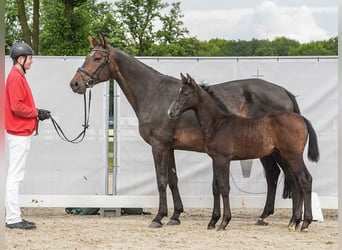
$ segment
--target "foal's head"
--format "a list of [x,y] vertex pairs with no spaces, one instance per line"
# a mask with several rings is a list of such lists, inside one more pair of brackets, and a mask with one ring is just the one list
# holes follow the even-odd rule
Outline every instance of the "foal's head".
[[178,94],[175,101],[171,104],[168,110],[168,115],[170,119],[175,119],[179,117],[182,113],[190,109],[194,109],[199,101],[198,96],[198,92],[200,88],[194,80],[187,73],[187,77],[185,77],[181,72],[181,80],[183,84],[181,88],[179,89]]

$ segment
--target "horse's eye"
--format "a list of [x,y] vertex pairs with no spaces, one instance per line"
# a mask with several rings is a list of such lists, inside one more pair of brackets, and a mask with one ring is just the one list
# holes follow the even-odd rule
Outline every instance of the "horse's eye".
[[95,57],[94,60],[95,61],[97,62],[101,60],[101,57]]

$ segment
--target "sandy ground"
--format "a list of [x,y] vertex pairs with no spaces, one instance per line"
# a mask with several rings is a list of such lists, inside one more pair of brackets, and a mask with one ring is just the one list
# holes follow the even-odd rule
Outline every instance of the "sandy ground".
[[[35,249],[39,250],[46,249],[77,249],[81,250],[92,249],[185,249],[199,249],[203,250],[214,249],[316,249],[324,250],[338,249],[338,210],[323,210],[324,222],[313,222],[306,233],[296,231],[288,232],[287,227],[291,212],[289,209],[277,209],[275,214],[268,219],[269,226],[254,226],[257,217],[261,213],[261,209],[232,209],[233,218],[225,231],[207,230],[206,227],[211,215],[211,209],[188,209],[181,215],[181,226],[164,226],[158,229],[152,229],[148,227],[156,211],[155,209],[143,209],[152,213],[152,215],[125,215],[118,217],[102,217],[98,215],[85,216],[81,215],[67,215],[62,208],[23,208],[24,218],[36,222],[38,229],[30,230],[6,229],[5,236],[5,249]],[[163,222],[167,222],[168,218],[165,218]]]

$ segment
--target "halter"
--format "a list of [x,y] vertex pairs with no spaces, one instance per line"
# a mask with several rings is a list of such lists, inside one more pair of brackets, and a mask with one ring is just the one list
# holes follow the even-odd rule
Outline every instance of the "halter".
[[[105,53],[105,59],[98,67],[94,72],[95,73],[90,73],[89,71],[84,68],[85,64],[85,63],[80,67],[77,70],[77,72],[80,72],[81,77],[84,82],[85,86],[88,88],[90,88],[94,86],[94,81],[97,80],[99,75],[101,71],[104,67],[106,64],[109,68],[110,62],[109,56],[110,52],[109,50],[101,49],[97,49],[95,48],[90,51],[93,52],[97,51]],[[81,73],[81,72],[89,76],[89,79],[87,80],[84,79],[82,74]]]

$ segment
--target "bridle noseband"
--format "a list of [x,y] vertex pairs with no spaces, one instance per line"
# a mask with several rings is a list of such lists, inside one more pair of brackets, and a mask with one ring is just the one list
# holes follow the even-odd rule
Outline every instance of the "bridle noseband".
[[[88,88],[90,88],[94,86],[94,81],[97,80],[99,75],[101,71],[104,67],[106,64],[109,68],[110,62],[109,56],[110,52],[111,51],[104,49],[99,49],[95,48],[90,51],[93,52],[97,51],[105,53],[105,58],[103,62],[98,67],[94,72],[95,73],[90,73],[89,71],[84,68],[86,62],[80,67],[77,70],[77,72],[80,72],[81,77],[84,82],[85,86]],[[82,73],[83,73],[90,77],[89,78],[88,80],[85,80]]]

